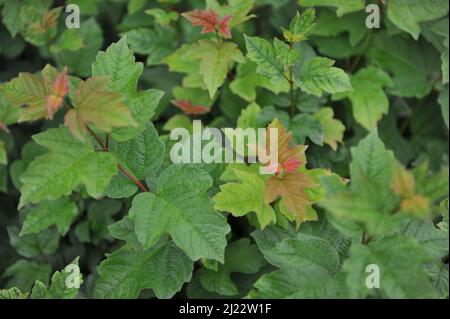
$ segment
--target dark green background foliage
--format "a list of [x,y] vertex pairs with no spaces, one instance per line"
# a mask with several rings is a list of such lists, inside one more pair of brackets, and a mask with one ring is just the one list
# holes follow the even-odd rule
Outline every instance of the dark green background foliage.
[[[449,113],[448,90],[448,2],[444,0],[399,0],[377,1],[351,0],[73,0],[81,9],[81,29],[67,30],[65,23],[64,0],[0,0],[0,298],[433,298],[448,298],[448,163]],[[258,174],[258,164],[200,164],[172,165],[169,156],[171,145],[168,135],[172,128],[183,127],[192,131],[192,119],[201,119],[204,125],[219,128],[264,128],[276,118],[292,135],[292,145],[307,144],[307,161],[296,172],[272,178]],[[14,86],[21,72],[36,74],[39,80],[57,71],[45,66],[50,64],[60,71],[68,67],[69,95],[52,120],[30,114],[30,106],[42,97],[31,98]],[[124,104],[83,105],[74,96],[83,79],[107,74],[107,88],[98,95],[120,97]],[[231,39],[221,32],[204,34],[181,13],[206,8],[216,10],[220,18],[231,14]],[[101,117],[90,120],[100,144],[83,129],[68,131],[64,121],[65,113],[104,106],[95,112]],[[380,7],[381,28],[367,29],[365,7],[372,2]],[[83,283],[79,290],[65,285],[70,272],[63,269],[71,263],[80,267]],[[376,264],[381,272],[380,289],[366,288],[367,265]],[[286,193],[274,194],[269,185],[290,179],[298,183]],[[184,114],[177,106],[201,106],[202,114]],[[294,210],[289,195],[296,197]]]

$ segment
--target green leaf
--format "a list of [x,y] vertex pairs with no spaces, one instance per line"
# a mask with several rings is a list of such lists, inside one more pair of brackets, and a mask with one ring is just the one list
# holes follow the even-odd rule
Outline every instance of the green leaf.
[[21,27],[20,33],[26,41],[38,47],[45,46],[53,40],[57,34],[57,29],[58,25],[57,22],[63,8],[60,7],[49,9],[51,3],[48,1],[36,2],[27,1],[29,2],[21,6],[19,16]]
[[394,159],[393,152],[386,150],[384,144],[378,136],[377,131],[373,131],[355,147],[351,149],[351,153],[353,159],[350,166],[350,173],[352,181],[352,187],[355,189],[364,189],[368,181],[382,189],[389,190],[393,171]]
[[33,258],[39,256],[50,255],[54,253],[57,249],[59,245],[59,234],[55,229],[51,229],[45,230],[37,234],[19,235],[19,227],[13,226],[7,227],[8,234],[10,238],[10,243],[16,250],[19,255],[29,258]]
[[211,108],[215,101],[215,99],[210,98],[209,92],[207,90],[195,88],[183,87],[177,86],[172,89],[173,95],[177,101],[189,101],[195,106],[201,106],[207,108]]
[[244,57],[236,44],[229,42],[225,42],[218,44],[211,40],[201,40],[195,45],[194,50],[196,51],[195,58],[200,60],[199,72],[202,76],[205,85],[209,92],[211,99],[215,96],[218,88],[222,86],[230,69],[230,65],[234,62],[244,62]]
[[298,75],[296,74],[295,80],[298,86],[306,93],[315,95],[320,97],[324,91],[332,94],[345,92],[353,90],[349,78],[345,72],[341,69],[332,66],[336,63],[331,59],[320,57],[316,57],[304,62]]
[[25,218],[22,228],[20,232],[20,236],[37,233],[54,225],[56,226],[61,235],[65,235],[69,229],[72,222],[78,214],[78,210],[76,205],[66,197],[64,197],[54,201],[44,201],[37,206],[30,209]]
[[107,257],[100,265],[97,269],[100,277],[97,281],[94,294],[95,298],[122,299],[128,299],[137,298],[142,290],[152,288],[158,298],[170,298],[178,291],[179,291],[184,283],[190,281],[193,269],[193,263],[177,246],[170,241],[162,240],[150,248],[145,250],[140,249],[136,250],[126,245]]
[[253,103],[249,105],[248,104],[247,108],[242,110],[240,115],[237,121],[237,127],[240,128],[244,129],[251,128],[257,129],[258,128],[257,121],[257,117],[261,110],[260,106],[256,103]]
[[39,263],[23,259],[20,259],[6,269],[2,276],[4,278],[10,278],[7,282],[6,287],[16,287],[22,291],[30,291],[35,281],[38,280],[44,283],[47,283],[51,272],[51,265]]
[[163,234],[170,234],[175,243],[179,247],[193,260],[197,260],[201,258],[213,259],[223,261],[226,242],[226,234],[231,230],[222,215],[213,210],[212,204],[207,194],[207,190],[212,186],[211,177],[204,171],[186,165],[173,165],[162,172],[158,179],[156,194],[148,193],[140,194],[134,198],[130,214],[135,220],[136,233],[141,243],[146,247],[150,247],[156,243]]
[[342,232],[349,236],[355,236],[360,235],[362,231],[366,231],[371,235],[384,235],[393,233],[399,230],[405,218],[401,215],[396,215],[392,216],[391,214],[395,207],[396,202],[389,198],[380,200],[379,198],[383,198],[383,194],[376,191],[371,193],[367,190],[356,191],[352,190],[345,190],[331,196],[329,196],[319,204],[326,209],[329,214],[331,223]]
[[290,42],[299,42],[305,40],[307,40],[313,29],[315,25],[314,20],[315,22],[315,9],[307,9],[301,14],[298,12],[291,22],[288,30],[284,30],[284,38]]
[[338,16],[341,16],[351,12],[362,10],[365,8],[365,0],[299,0],[300,5],[305,6],[329,6],[336,7],[337,11],[336,12]]
[[391,215],[398,204],[390,188],[394,162],[393,152],[386,150],[376,131],[374,131],[360,142],[358,146],[351,149],[353,159],[350,167],[351,183],[349,187],[342,187],[332,192],[328,191],[326,199],[319,203],[330,213],[330,221],[341,230],[350,235],[354,235],[365,229],[370,235],[383,235],[398,231],[402,224],[405,215]]
[[113,176],[109,184],[104,193],[107,197],[117,199],[128,198],[134,195],[139,189],[137,185],[135,184],[128,178],[121,173]]
[[25,110],[21,112],[19,121],[24,121],[35,120],[44,117],[46,113],[45,107],[46,103],[46,98],[49,93],[49,86],[45,84],[41,77],[28,73],[19,73],[18,77],[15,78],[0,87],[0,91],[13,107],[19,108],[22,106],[28,106]]
[[341,264],[348,256],[348,251],[352,243],[351,238],[341,233],[334,227],[332,225],[327,217],[323,216],[318,222],[312,223],[303,223],[299,231],[305,234],[319,237],[329,242],[336,250],[340,258]]
[[448,130],[449,128],[449,88],[448,83],[444,88],[442,92],[440,94],[438,100],[439,105],[440,103],[441,108],[441,112],[444,119],[444,121],[447,127]]
[[375,65],[379,66],[386,71],[392,74],[394,85],[390,92],[397,96],[422,98],[428,94],[432,89],[433,83],[429,78],[439,78],[441,71],[441,65],[439,56],[435,49],[427,45],[422,41],[417,42],[409,38],[398,36],[389,36],[385,33],[378,33],[375,37],[372,47],[368,50],[368,55]]
[[129,127],[120,127],[112,131],[111,136],[118,141],[124,141],[129,140],[133,138],[139,133],[145,130],[147,124],[153,116],[158,105],[160,101],[164,94],[162,91],[154,89],[151,89],[138,93],[132,97],[126,96],[125,102],[129,107],[132,115],[135,120],[138,124],[137,128],[133,126]]
[[82,274],[80,273],[80,269],[78,265],[78,256],[72,263],[68,265],[60,272],[58,271],[53,274],[50,285],[47,289],[46,285],[42,281],[37,280],[31,292],[31,299],[74,299],[77,297],[80,285],[82,284]]
[[6,165],[7,163],[7,152],[6,147],[4,142],[0,140],[0,164],[2,164]]
[[447,38],[444,42],[445,50],[441,55],[442,65],[443,83],[445,84],[449,82],[449,39],[447,36]]
[[163,163],[165,151],[165,146],[163,142],[159,140],[158,133],[151,122],[144,131],[138,134],[134,139],[124,142],[112,143],[110,148],[117,156],[120,162],[125,165],[126,169],[132,172],[135,177],[140,180],[150,177],[155,176]]
[[114,224],[114,215],[118,214],[122,207],[122,203],[119,201],[108,199],[104,199],[100,201],[93,201],[87,208],[87,217],[75,227],[75,234],[80,242],[92,244],[99,247],[105,240],[112,241],[112,237],[110,235],[109,226]]
[[[366,286],[366,279],[368,275],[365,268],[369,265],[374,264],[378,266],[380,271],[380,288],[386,293],[389,298],[399,299],[408,298],[433,298],[437,297],[434,289],[425,271],[424,266],[433,260],[424,248],[413,240],[403,237],[389,237],[371,242],[367,246],[355,244],[351,246],[350,257],[344,264],[344,269],[347,273],[347,284],[349,287],[352,298],[360,298],[368,296],[371,292]],[[404,264],[408,265],[406,270]]]
[[167,12],[162,9],[156,8],[151,8],[153,9],[146,10],[145,13],[155,18],[155,22],[161,25],[167,25],[171,23],[173,21],[177,21],[179,17],[179,13],[175,11],[173,11]]
[[445,299],[449,297],[449,266],[445,264],[437,265],[433,264],[426,268],[427,273],[431,280],[434,287],[440,295],[440,297]]
[[12,36],[15,37],[20,30],[21,26],[19,18],[20,10],[20,3],[17,1],[12,0],[8,0],[4,2],[4,7],[2,11],[2,19],[3,23],[6,27]]
[[351,77],[351,83],[353,87],[353,91],[335,96],[335,99],[340,99],[346,97],[350,99],[352,104],[353,114],[356,121],[369,131],[373,130],[381,119],[383,115],[388,113],[389,105],[389,101],[382,87],[392,87],[394,84],[387,73],[375,67],[368,67],[359,71],[355,75]]
[[442,220],[438,225],[439,228],[448,234],[449,234],[449,199],[447,198],[441,203],[442,215],[443,219]]
[[316,119],[318,119],[322,126],[323,136],[323,142],[329,145],[332,149],[336,151],[338,142],[343,143],[343,139],[345,130],[345,127],[341,121],[333,118],[334,114],[333,108],[327,107],[322,108],[313,115]]
[[59,53],[66,50],[69,51],[77,51],[84,47],[84,40],[83,38],[76,29],[67,29],[63,31],[63,32],[56,41],[55,43],[50,46],[50,50],[54,53]]
[[441,258],[448,254],[449,250],[449,238],[448,233],[446,233],[442,230],[435,227],[431,221],[419,220],[410,220],[404,227],[399,234],[402,236],[414,238],[416,241],[420,243],[422,247],[426,248],[430,254],[437,258]]
[[289,88],[288,82],[283,78],[279,81],[275,81],[267,77],[256,72],[257,68],[257,64],[253,62],[249,61],[244,64],[240,63],[237,67],[237,74],[234,80],[231,82],[230,87],[233,93],[244,99],[249,102],[255,101],[257,96],[257,88],[260,87],[264,88],[278,94],[282,92],[288,92]]
[[14,287],[13,288],[7,289],[1,289],[0,292],[0,300],[3,299],[26,299],[28,294],[29,293],[22,293],[19,288]]
[[265,180],[258,173],[260,172],[248,172],[237,168],[231,170],[239,182],[228,183],[220,187],[220,192],[214,197],[215,203],[215,209],[226,212],[230,212],[233,216],[238,217],[244,216],[252,212],[256,214],[260,226],[263,230],[269,224],[276,222],[276,217],[275,212],[269,204],[265,204],[264,197],[266,186]]
[[129,14],[133,14],[137,12],[143,8],[146,5],[147,1],[148,0],[130,0],[127,7],[128,11]]
[[258,272],[266,263],[256,245],[252,245],[248,239],[244,238],[228,244],[225,253],[225,263],[219,265],[217,270],[215,270],[204,268],[198,272],[199,279],[202,286],[210,292],[214,292],[226,296],[238,295],[239,291],[230,276],[231,273],[236,273],[253,274]]
[[266,40],[262,38],[256,37],[245,36],[246,45],[247,51],[247,57],[251,60],[257,64],[257,72],[260,74],[265,76],[271,80],[276,81],[280,81],[284,79],[284,68],[281,62],[277,58],[275,50],[271,44]]
[[128,47],[127,38],[125,37],[109,46],[106,52],[99,52],[95,61],[92,66],[92,76],[108,76],[110,80],[108,84],[108,90],[124,95],[125,101],[129,108],[133,117],[138,122],[138,127],[119,128],[110,135],[117,140],[122,141],[129,140],[144,130],[147,123],[152,117],[158,104],[163,92],[156,90],[149,90],[138,93],[137,86],[139,79],[143,71],[143,64],[140,62],[135,62],[135,58],[132,51]]
[[10,176],[13,183],[16,188],[20,189],[22,184],[20,181],[20,175],[25,172],[31,162],[36,158],[46,153],[46,149],[32,141],[30,141],[23,146],[20,153],[22,158],[13,162],[10,167]]
[[6,126],[13,124],[17,122],[20,115],[20,108],[13,106],[0,92],[0,123]]
[[304,114],[298,114],[293,118],[290,126],[290,130],[292,131],[295,143],[300,144],[304,144],[307,137],[314,143],[318,145],[323,145],[324,140],[324,136],[323,129],[321,122],[317,118],[310,114]]
[[433,20],[444,16],[448,13],[449,7],[448,1],[444,0],[433,0],[429,1],[411,0],[392,0],[388,2],[388,17],[397,27],[411,34],[416,41],[419,37],[421,29],[419,23],[421,22]]
[[277,58],[282,64],[285,70],[286,70],[300,60],[300,54],[299,50],[291,49],[289,45],[275,37],[274,42],[274,46]]
[[108,226],[109,233],[115,238],[121,240],[125,241],[132,247],[136,249],[142,249],[142,245],[140,244],[135,231],[135,222],[133,218],[128,215],[123,218],[115,223]]
[[[330,10],[321,10],[316,20],[316,24],[313,31],[313,35],[329,39],[335,39],[342,42],[342,38],[337,37],[345,33],[345,39],[348,38],[350,46],[355,46],[360,43],[368,33],[369,29],[356,27],[364,24],[367,16],[365,12],[350,13],[342,17],[338,17]],[[319,49],[323,49],[321,47],[319,44]],[[343,52],[335,52],[339,54]]]
[[290,120],[289,116],[286,112],[279,110],[276,109],[272,106],[268,106],[263,108],[261,112],[257,115],[257,125],[260,127],[264,127],[271,123],[275,118],[279,120],[285,127],[289,127]]
[[20,208],[29,203],[37,204],[43,200],[54,200],[71,193],[78,185],[83,184],[86,188],[89,195],[95,198],[101,196],[109,183],[111,177],[117,173],[116,160],[113,154],[102,152],[96,152],[92,146],[83,143],[73,137],[67,129],[63,128],[50,129],[42,133],[37,134],[33,138],[36,143],[47,148],[49,152],[42,156],[35,159],[28,167],[27,171],[21,175],[20,179],[23,184],[21,190]]
[[176,34],[174,29],[165,27],[157,27],[154,29],[141,28],[132,30],[121,34],[121,36],[126,37],[131,49],[137,54],[148,55],[147,64],[149,66],[161,64],[163,63],[164,59],[172,53],[176,47]]
[[124,94],[132,95],[136,93],[139,78],[143,71],[143,64],[139,62],[135,62],[135,58],[132,51],[128,48],[127,39],[128,38],[124,37],[119,41],[109,46],[105,52],[99,52],[95,61],[92,66],[92,76],[107,76],[111,79],[108,84],[108,89],[113,92]]
[[165,124],[163,128],[164,131],[170,131],[176,128],[183,128],[187,130],[192,134],[192,122],[190,118],[185,115],[181,114],[177,114],[169,119]]
[[448,195],[449,189],[449,170],[448,166],[444,166],[439,170],[435,173],[431,172],[429,166],[427,162],[424,162],[414,168],[413,172],[416,183],[416,192],[427,197],[433,202],[440,202],[445,199]]
[[[82,22],[82,27],[78,29],[72,29],[74,33],[77,33],[83,40],[84,46],[80,49],[74,52],[66,50],[59,53],[58,56],[62,64],[68,66],[69,72],[83,77],[87,77],[91,75],[91,66],[98,52],[101,48],[103,43],[103,36],[101,27],[94,18],[90,18]],[[81,12],[85,12],[88,10],[84,10],[80,5]]]
[[190,74],[198,72],[199,66],[199,62],[196,58],[196,54],[199,54],[194,50],[195,46],[195,42],[194,44],[184,44],[177,50],[165,59],[165,63],[168,64],[170,72],[174,72],[185,73]]
[[255,239],[260,249],[269,263],[280,269],[271,273],[264,275],[255,283],[254,290],[248,295],[252,298],[289,298],[293,299],[300,298],[335,298],[339,296],[342,284],[340,283],[341,279],[337,275],[339,268],[339,256],[335,249],[326,241],[320,238],[304,234],[300,234],[282,239],[276,239],[275,242],[269,243],[261,232],[257,232],[252,235]]

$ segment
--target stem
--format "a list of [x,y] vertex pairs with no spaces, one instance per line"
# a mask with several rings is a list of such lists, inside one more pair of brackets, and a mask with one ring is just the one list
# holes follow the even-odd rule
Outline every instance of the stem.
[[365,231],[363,231],[362,236],[361,243],[364,245],[366,245],[370,243],[373,239],[373,237],[372,236],[368,236]]
[[[121,164],[117,164],[118,170],[125,176],[130,180],[144,192],[148,192],[149,191],[140,181],[124,168]],[[109,138],[110,140],[109,133],[106,138],[106,143],[103,143],[102,139],[88,126],[86,125],[88,131],[102,148],[103,152],[110,152],[109,145]]]
[[124,167],[119,164],[117,165],[120,172],[122,173],[136,185],[144,192],[148,192],[148,190],[140,181],[127,171],[126,171]]
[[219,34],[218,30],[217,29],[215,33],[219,48],[220,47],[222,46],[222,39]]
[[87,125],[86,126],[86,127],[88,131],[94,138],[98,144],[102,147],[103,151],[107,152],[109,151],[103,143],[103,142],[99,136]]
[[369,32],[364,40],[364,42],[362,45],[363,47],[361,53],[358,55],[350,66],[349,71],[349,73],[353,73],[356,69],[360,63],[365,54],[367,53],[368,49],[370,49],[372,41],[372,36],[373,36],[372,32],[369,31]]
[[290,89],[291,101],[291,105],[290,114],[292,118],[295,114],[296,110],[297,92],[297,91],[294,86],[294,82],[292,79],[292,72],[293,74],[292,67],[291,68],[290,73],[290,77],[291,79],[289,83],[290,83]]
[[[288,81],[290,85],[291,106],[290,113],[291,117],[293,117],[295,115],[296,111],[297,94],[297,90],[295,88],[294,77],[293,79],[294,68],[295,67],[291,66],[289,68],[289,76]],[[290,50],[294,49],[293,48],[293,44],[291,42],[290,46]]]
[[107,134],[106,137],[105,147],[109,150],[109,146],[110,136],[111,135]]

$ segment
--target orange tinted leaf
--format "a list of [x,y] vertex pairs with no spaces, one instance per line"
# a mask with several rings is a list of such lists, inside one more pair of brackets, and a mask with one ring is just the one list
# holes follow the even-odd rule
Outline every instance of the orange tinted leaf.
[[1,91],[7,100],[15,107],[23,107],[21,115],[19,119],[19,122],[31,120],[36,120],[45,117],[46,96],[48,92],[46,85],[40,77],[30,73],[21,73],[16,77],[1,87]]
[[53,119],[53,116],[61,105],[63,104],[63,98],[59,96],[53,95],[51,95],[47,97],[46,107],[47,111],[47,118],[52,119]]
[[291,146],[292,138],[292,133],[287,131],[278,119],[276,119],[268,126],[267,135],[266,147],[270,152],[270,129],[278,129],[278,164],[277,173],[282,175],[283,171],[290,173],[294,172],[300,167],[306,165],[306,158],[305,153],[307,146],[303,145]]
[[210,33],[216,31],[216,27],[219,22],[218,13],[211,9],[203,10],[198,9],[188,12],[181,14],[191,22],[193,26],[199,26],[203,27],[202,33]]
[[63,97],[67,94],[69,89],[68,84],[68,74],[67,67],[64,67],[63,71],[57,75],[57,76],[52,85],[52,94]]
[[403,199],[400,206],[400,211],[404,213],[408,214],[421,218],[429,218],[430,216],[430,203],[429,199],[423,196],[419,195],[413,195],[413,196]]
[[394,192],[395,193],[400,196],[408,197],[414,195],[415,191],[415,179],[412,173],[402,166],[400,163],[396,162],[394,168],[395,168],[393,174],[391,182],[391,187]]
[[87,127],[80,115],[81,114],[74,109],[70,109],[66,114],[64,118],[64,122],[71,132],[77,139],[81,140],[85,140],[87,133]]
[[399,196],[401,200],[400,208],[400,212],[418,217],[429,217],[430,213],[430,200],[427,198],[417,193],[416,188],[416,183],[415,178],[412,172],[408,171],[403,165],[398,162],[395,162],[394,169],[391,182],[391,188],[395,194]]
[[53,27],[55,27],[57,23],[58,18],[61,12],[61,8],[55,8],[57,9],[49,10],[45,11],[42,15],[41,19],[40,20],[33,23],[29,26],[30,31],[37,33],[44,33]]
[[294,172],[285,175],[281,178],[276,176],[271,177],[266,183],[265,199],[265,203],[271,203],[281,196],[281,205],[299,222],[303,221],[306,215],[307,209],[311,204],[311,199],[305,191],[305,189],[314,188],[318,187],[318,186],[312,177],[300,172]]
[[230,23],[231,19],[232,21],[232,16],[228,15],[219,20],[218,27],[219,34],[225,38],[231,38]]
[[[8,101],[14,106],[23,107],[20,114],[19,122],[37,120],[43,118],[52,118],[53,114],[62,103],[62,99],[67,92],[64,89],[64,78],[67,78],[67,69],[59,74],[55,68],[50,65],[46,65],[42,71],[40,76],[29,73],[20,73],[19,76],[0,86],[0,90]],[[57,94],[53,93],[55,85],[54,84],[57,80],[58,74],[59,76]],[[55,96],[50,98],[53,94]],[[53,111],[48,112],[49,109]]]
[[63,71],[57,75],[51,86],[51,94],[47,98],[46,111],[47,109],[47,118],[52,119],[54,115],[58,109],[63,103],[64,98],[67,94],[69,90],[68,84],[68,80],[67,67],[65,67]]
[[87,128],[86,125],[91,125],[95,128],[109,133],[113,127],[132,126],[136,124],[127,106],[124,104],[122,95],[113,92],[107,91],[108,78],[104,77],[98,77],[96,78],[91,78],[81,83],[75,93],[75,108],[66,114],[65,122],[73,134],[78,138],[83,139]]
[[211,109],[204,106],[198,105],[193,105],[193,103],[189,100],[175,100],[171,102],[185,113],[185,114],[190,115],[196,115],[208,113]]

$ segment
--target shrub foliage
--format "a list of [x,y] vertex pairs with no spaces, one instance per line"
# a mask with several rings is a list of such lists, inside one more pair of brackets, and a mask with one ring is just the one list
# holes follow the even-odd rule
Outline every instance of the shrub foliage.
[[[64,1],[0,0],[0,298],[448,298],[448,153],[449,121],[448,82],[448,2],[444,0],[423,1],[241,0],[115,0],[69,1],[80,9],[80,28],[67,28],[67,19],[75,19]],[[259,163],[173,163],[169,155],[174,143],[169,137],[172,128],[186,128],[194,137],[193,120],[213,128],[278,128],[278,161],[275,174],[262,176]],[[367,28],[366,21],[379,18],[380,28]],[[374,11],[366,12],[367,4],[376,4]]]

